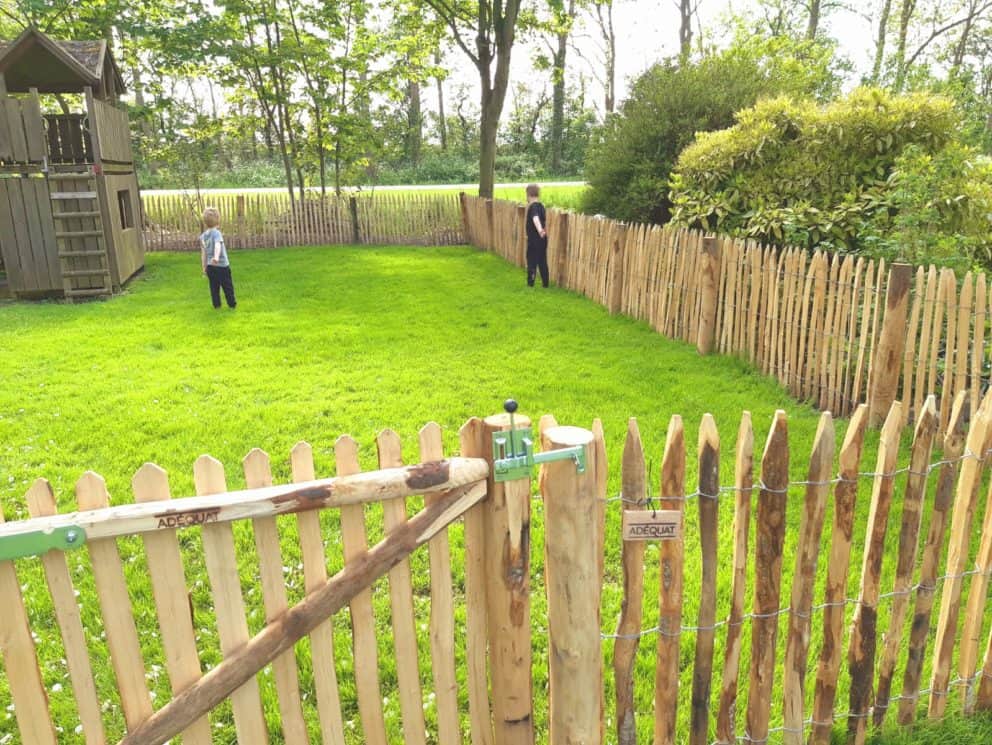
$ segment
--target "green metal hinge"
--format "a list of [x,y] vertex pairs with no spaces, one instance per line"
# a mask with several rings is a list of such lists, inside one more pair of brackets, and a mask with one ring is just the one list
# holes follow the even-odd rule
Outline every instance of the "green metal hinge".
[[49,531],[35,531],[5,536],[0,536],[0,561],[4,561],[40,555],[52,550],[67,551],[81,547],[86,541],[86,534],[84,530],[76,526],[64,526],[55,528]]
[[510,398],[504,404],[504,408],[510,415],[510,429],[492,433],[493,457],[493,476],[496,483],[530,477],[534,466],[543,463],[562,460],[573,460],[579,473],[584,473],[586,469],[586,450],[584,446],[580,446],[538,453],[534,453],[532,428],[528,427],[515,428],[513,416],[517,408],[517,402]]

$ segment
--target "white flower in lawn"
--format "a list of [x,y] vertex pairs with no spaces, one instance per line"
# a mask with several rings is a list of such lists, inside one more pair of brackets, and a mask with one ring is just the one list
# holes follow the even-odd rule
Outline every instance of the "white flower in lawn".
[[59,683],[55,683],[52,687],[51,689],[53,693],[57,693],[61,692],[63,688],[61,684]]

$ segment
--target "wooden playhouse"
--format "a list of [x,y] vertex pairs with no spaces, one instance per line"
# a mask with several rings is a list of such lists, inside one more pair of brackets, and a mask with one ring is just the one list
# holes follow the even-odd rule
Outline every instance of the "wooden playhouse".
[[[144,266],[144,250],[140,220],[141,209],[127,114],[119,106],[119,95],[124,89],[122,78],[105,41],[57,41],[30,27],[12,42],[0,42],[0,282],[6,277],[7,292],[19,298],[59,294],[71,299],[111,295]],[[41,95],[58,93],[63,114],[42,114]],[[71,111],[74,102],[81,111]]]

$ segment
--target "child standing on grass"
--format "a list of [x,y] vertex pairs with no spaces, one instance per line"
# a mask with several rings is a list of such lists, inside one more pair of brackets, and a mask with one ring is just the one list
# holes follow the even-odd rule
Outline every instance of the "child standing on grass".
[[220,290],[223,289],[228,308],[236,308],[236,302],[230,266],[222,233],[219,229],[220,219],[219,209],[207,206],[202,217],[206,230],[200,235],[201,249],[201,260],[203,272],[208,278],[213,308],[221,308]]
[[531,184],[526,187],[527,204],[526,217],[527,249],[527,286],[534,286],[536,272],[540,271],[543,287],[547,288],[549,284],[549,272],[547,258],[546,212],[544,206],[540,201],[540,187],[536,184]]

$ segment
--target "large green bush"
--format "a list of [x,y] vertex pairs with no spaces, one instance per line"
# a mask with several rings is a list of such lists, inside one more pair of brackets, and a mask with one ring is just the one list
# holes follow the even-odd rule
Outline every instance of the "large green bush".
[[922,93],[897,96],[876,89],[862,88],[826,106],[784,97],[763,101],[739,113],[735,126],[718,132],[702,133],[681,155],[671,179],[674,223],[780,243],[868,253],[895,258],[949,262],[983,260],[981,253],[989,238],[989,216],[992,205],[992,168],[977,151],[955,143],[959,115],[949,99]]
[[670,214],[669,177],[680,151],[691,143],[696,132],[716,130],[731,126],[736,112],[751,105],[761,97],[783,93],[801,96],[827,97],[835,93],[839,79],[833,47],[824,42],[796,41],[782,37],[766,39],[741,34],[730,48],[684,65],[672,60],[654,65],[633,83],[629,97],[595,134],[586,162],[586,179],[590,186],[583,205],[584,210],[626,220],[666,222]]

